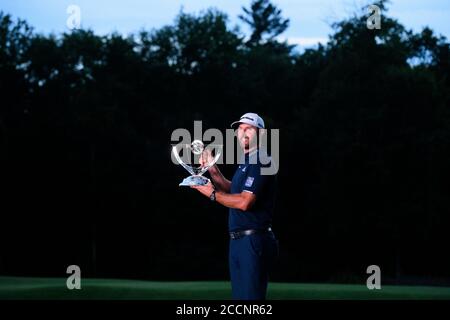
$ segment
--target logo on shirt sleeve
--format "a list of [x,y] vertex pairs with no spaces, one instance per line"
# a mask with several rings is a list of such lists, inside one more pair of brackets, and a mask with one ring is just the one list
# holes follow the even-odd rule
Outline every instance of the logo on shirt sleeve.
[[254,181],[254,177],[248,177],[245,183],[245,187],[250,187],[252,186]]

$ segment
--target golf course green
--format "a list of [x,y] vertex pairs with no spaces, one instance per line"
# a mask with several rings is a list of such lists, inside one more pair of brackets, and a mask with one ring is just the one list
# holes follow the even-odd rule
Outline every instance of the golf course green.
[[[79,299],[132,300],[151,299],[163,300],[182,299],[195,300],[199,299],[214,300],[230,299],[231,293],[230,283],[225,281],[168,282],[107,279],[81,279],[81,289],[68,290],[65,278],[37,278],[15,277],[0,277],[0,299]],[[450,300],[450,287],[412,286],[382,286],[380,290],[370,290],[364,285],[336,284],[270,283],[268,291],[268,299],[343,299],[348,300],[397,299],[416,300],[443,299]]]

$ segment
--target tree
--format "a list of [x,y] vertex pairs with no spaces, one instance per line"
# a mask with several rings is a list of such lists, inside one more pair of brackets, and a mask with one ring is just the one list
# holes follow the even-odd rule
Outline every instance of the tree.
[[243,7],[244,12],[245,14],[238,16],[242,21],[249,25],[252,30],[251,36],[247,43],[249,45],[260,45],[264,43],[271,42],[288,28],[289,24],[289,19],[283,19],[281,15],[281,9],[278,9],[277,7],[270,3],[270,0],[254,0],[251,5],[250,9]]
[[187,14],[182,12],[176,17],[175,25],[171,26],[166,26],[151,33],[144,32],[140,32],[141,52],[145,59],[174,67],[176,71],[182,74],[195,74],[209,68],[220,69],[224,69],[231,68],[236,61],[237,50],[241,44],[241,40],[235,31],[228,28],[227,23],[228,18],[225,14],[216,10],[211,9],[199,15]]

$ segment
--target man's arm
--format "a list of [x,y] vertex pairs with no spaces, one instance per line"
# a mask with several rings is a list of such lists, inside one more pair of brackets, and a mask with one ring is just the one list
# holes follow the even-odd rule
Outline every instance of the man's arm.
[[223,176],[223,175],[217,166],[218,165],[215,165],[209,169],[209,172],[212,180],[218,191],[220,191],[226,193],[230,193],[231,189],[231,182]]
[[230,208],[239,209],[245,211],[249,210],[253,205],[256,200],[256,196],[252,193],[244,191],[238,194],[231,194],[222,192],[218,191],[220,192],[216,192],[216,201],[221,204],[225,206]]
[[[212,180],[217,189],[218,190],[223,192],[230,193],[231,189],[231,182],[223,176],[217,165],[214,165],[208,170],[209,172]],[[213,159],[212,155],[210,150],[205,150],[200,157],[199,161],[201,166],[204,166],[211,162]]]
[[[238,194],[232,194],[221,191],[216,191],[216,201],[221,204],[229,208],[239,209],[243,211],[249,210],[256,201],[256,196],[250,192],[244,191]],[[191,188],[197,189],[200,192],[206,196],[209,197],[214,190],[214,186],[210,183],[204,186],[192,186]]]

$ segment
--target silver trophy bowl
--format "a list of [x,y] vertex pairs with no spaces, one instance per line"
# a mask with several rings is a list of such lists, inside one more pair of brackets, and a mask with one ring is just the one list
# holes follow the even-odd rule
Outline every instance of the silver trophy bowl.
[[[172,147],[172,153],[176,161],[192,175],[183,180],[178,186],[203,186],[209,183],[211,180],[203,176],[218,160],[220,157],[222,150],[221,146],[217,145],[208,145],[206,148],[201,140],[195,140],[190,144],[179,144]],[[204,152],[215,150],[215,154],[210,162],[209,162],[204,166],[198,166],[196,167],[188,164],[179,156],[180,148],[184,148],[186,151],[190,151],[195,155],[200,156]]]

